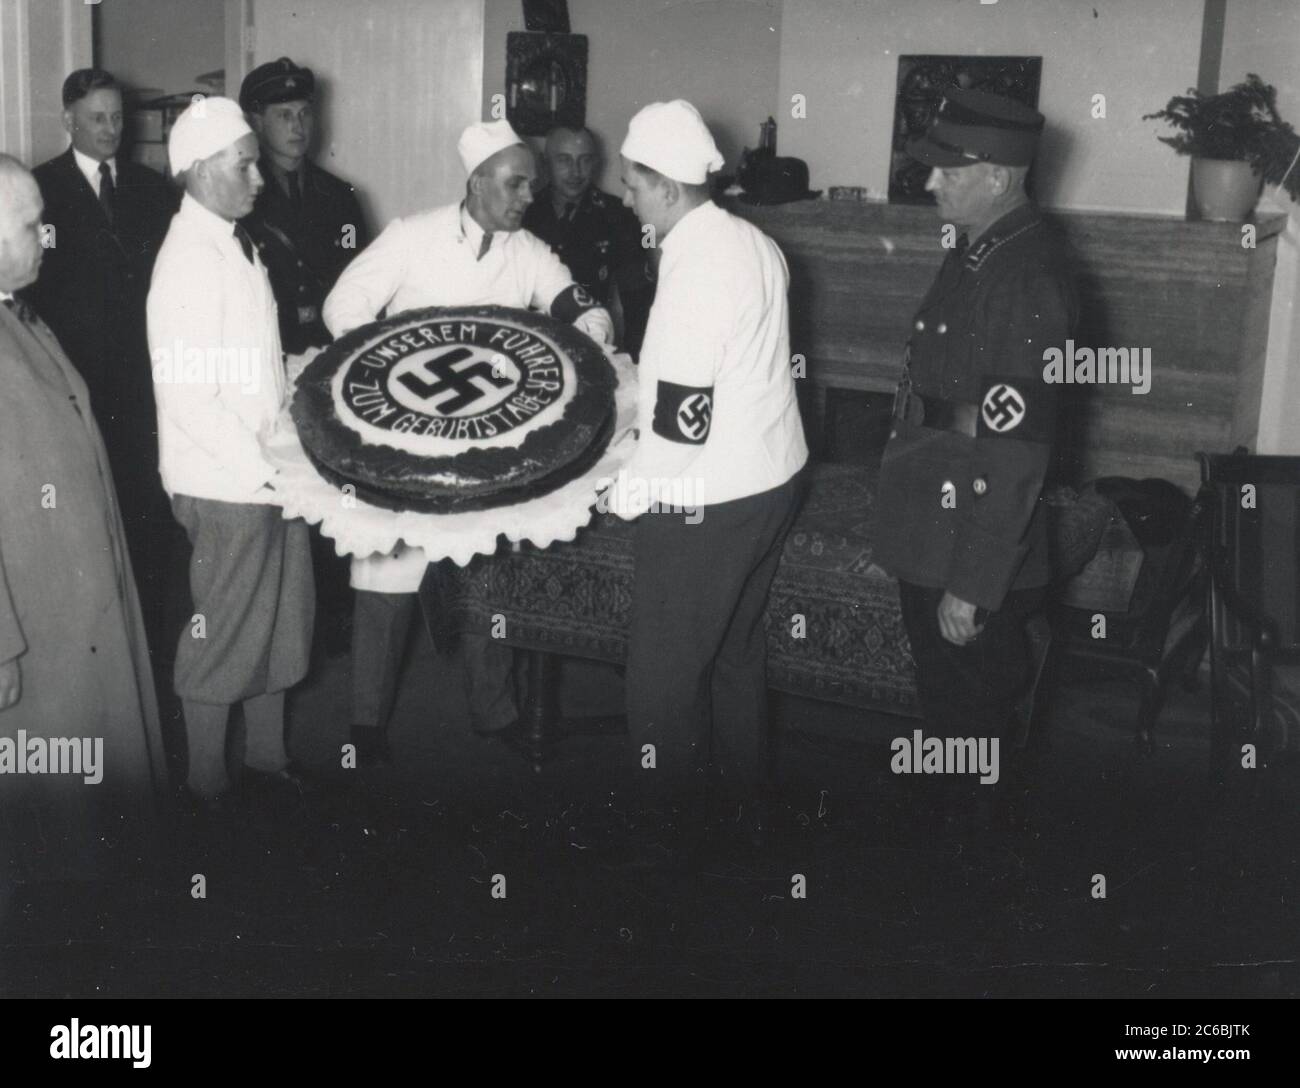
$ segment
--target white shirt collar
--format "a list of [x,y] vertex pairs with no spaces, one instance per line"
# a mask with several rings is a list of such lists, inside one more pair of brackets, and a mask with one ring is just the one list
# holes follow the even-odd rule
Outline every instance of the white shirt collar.
[[489,253],[496,253],[498,247],[505,244],[517,231],[502,231],[486,232],[468,211],[467,204],[462,200],[459,210],[460,237],[470,246],[473,254],[477,259],[484,235],[490,232],[492,237]]
[[238,245],[234,233],[235,222],[222,217],[204,206],[187,192],[184,196],[178,213],[202,232],[218,239]]
[[666,251],[670,247],[689,244],[690,238],[698,232],[707,230],[710,224],[715,221],[716,214],[723,214],[722,209],[710,199],[694,208],[678,221],[663,239],[659,246]]
[[485,232],[470,213],[466,203],[462,202],[460,206],[460,226],[462,238],[471,246],[473,252],[476,256],[482,243]]
[[[98,195],[101,177],[100,172],[100,162],[86,155],[74,147],[73,152],[77,166],[90,184],[93,191]],[[111,175],[116,186],[118,175],[115,157],[111,157],[105,161],[109,164]]]

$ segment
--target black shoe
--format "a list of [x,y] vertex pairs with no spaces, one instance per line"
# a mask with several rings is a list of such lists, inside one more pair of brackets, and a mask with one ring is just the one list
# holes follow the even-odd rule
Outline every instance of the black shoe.
[[503,737],[519,731],[520,719],[516,717],[503,723],[491,726],[480,723],[474,723],[473,730],[477,735],[485,737]]
[[355,748],[357,769],[379,768],[389,766],[391,759],[386,728],[379,726],[366,726],[353,724],[350,731],[350,739]]
[[285,816],[297,810],[302,805],[305,792],[305,783],[300,774],[290,764],[274,772],[264,772],[245,766],[244,792],[255,807],[267,811],[276,816]]

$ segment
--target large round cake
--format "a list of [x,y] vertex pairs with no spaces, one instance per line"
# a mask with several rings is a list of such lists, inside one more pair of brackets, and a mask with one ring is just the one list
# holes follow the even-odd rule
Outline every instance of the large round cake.
[[321,474],[337,485],[351,485],[362,500],[389,508],[441,513],[474,510],[511,504],[547,493],[590,468],[604,451],[613,430],[616,374],[601,348],[573,327],[538,314],[501,306],[415,309],[352,331],[313,358],[299,379],[291,411],[303,447]]

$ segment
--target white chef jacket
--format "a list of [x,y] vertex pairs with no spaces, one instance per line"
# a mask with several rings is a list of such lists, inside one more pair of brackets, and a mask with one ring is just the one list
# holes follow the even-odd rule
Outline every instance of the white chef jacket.
[[788,329],[788,269],[778,246],[760,230],[709,201],[690,211],[663,237],[656,293],[639,361],[638,447],[609,497],[610,510],[630,518],[644,512],[652,502],[702,507],[758,494],[787,482],[807,461],[808,453],[793,382]]
[[[526,229],[494,233],[487,253],[478,260],[484,232],[462,204],[452,204],[394,221],[348,265],[323,305],[323,321],[335,338],[376,319],[385,308],[391,316],[410,309],[433,306],[497,305],[548,312],[555,298],[574,283],[572,274],[547,245]],[[352,559],[350,584],[357,589],[394,593],[415,592],[429,560],[422,550],[400,547],[389,555]]]
[[555,298],[574,283],[571,273],[547,245],[527,230],[494,233],[488,253],[477,260],[484,232],[460,204],[453,204],[394,221],[348,265],[324,303],[323,320],[336,339],[356,327],[375,320],[385,308],[391,316],[410,309],[431,306],[496,305],[547,312]]
[[220,217],[186,194],[160,249],[147,298],[147,324],[159,425],[160,471],[165,492],[236,503],[275,503],[274,492],[264,487],[275,474],[258,441],[271,432],[287,391],[275,301],[265,270],[255,255],[250,264],[234,234],[234,223]]

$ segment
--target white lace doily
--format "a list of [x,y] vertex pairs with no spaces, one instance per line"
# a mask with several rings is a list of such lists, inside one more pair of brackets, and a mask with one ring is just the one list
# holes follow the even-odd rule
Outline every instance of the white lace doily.
[[[610,355],[619,381],[615,395],[616,417],[615,431],[603,456],[588,472],[548,494],[513,505],[475,512],[434,514],[383,509],[346,494],[319,475],[303,450],[286,403],[271,436],[263,441],[263,451],[280,473],[274,483],[285,518],[303,518],[333,540],[338,554],[362,557],[391,552],[399,542],[424,551],[431,562],[449,558],[464,566],[476,555],[496,552],[500,534],[512,542],[528,541],[540,547],[574,539],[578,529],[590,522],[601,478],[614,479],[634,449],[637,402],[637,370],[628,355]],[[302,364],[289,368],[300,373]]]

